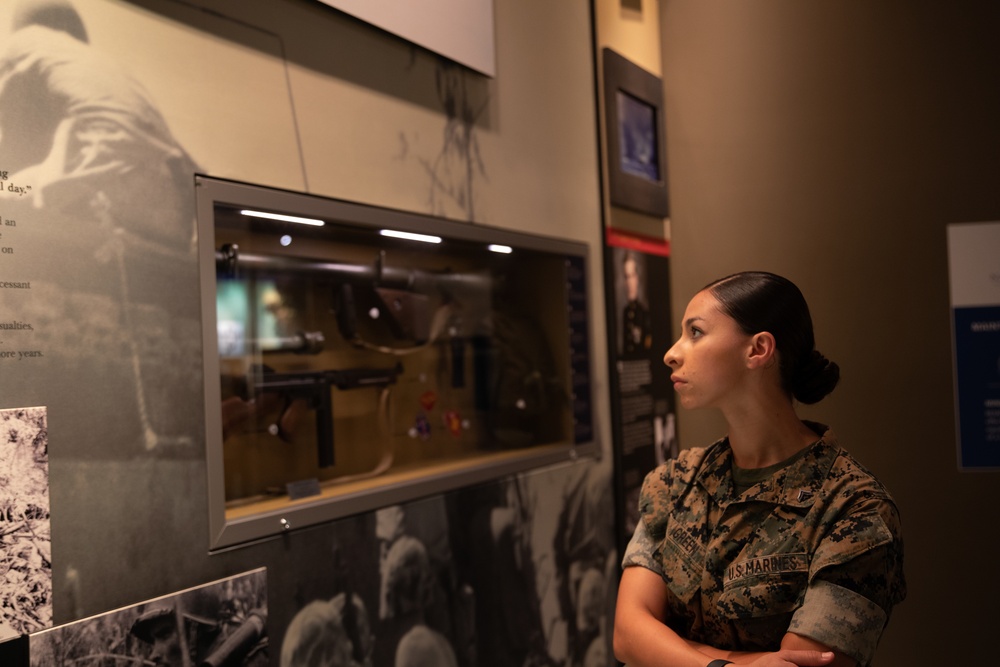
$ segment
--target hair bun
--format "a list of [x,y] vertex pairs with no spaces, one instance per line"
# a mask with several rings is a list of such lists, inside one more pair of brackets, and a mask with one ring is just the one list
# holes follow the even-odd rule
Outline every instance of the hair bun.
[[792,393],[795,399],[804,404],[813,404],[818,402],[834,390],[840,379],[840,373],[839,366],[814,349],[810,353],[799,367],[793,380]]

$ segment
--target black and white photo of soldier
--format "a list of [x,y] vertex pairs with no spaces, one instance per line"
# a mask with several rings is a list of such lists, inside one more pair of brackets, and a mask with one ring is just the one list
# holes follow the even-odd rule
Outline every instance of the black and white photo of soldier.
[[616,295],[619,302],[624,304],[621,311],[620,327],[621,335],[620,353],[623,359],[649,359],[652,342],[652,326],[647,297],[647,284],[645,274],[645,258],[639,253],[627,249],[615,248],[616,263],[622,269],[617,278]]
[[608,657],[612,655],[610,620],[613,614],[618,561],[614,538],[613,515],[607,510],[614,505],[613,486],[610,467],[605,465],[577,465],[567,477],[553,537],[554,583],[561,619],[566,629],[567,667],[595,667],[608,664]]
[[365,513],[306,529],[299,535],[313,547],[309,553],[302,552],[295,564],[280,575],[292,579],[276,583],[282,590],[271,599],[272,632],[276,635],[270,652],[280,667],[373,667],[381,663],[376,660],[377,645],[384,645],[390,640],[379,619],[379,542],[376,536],[374,513]]
[[30,637],[30,667],[50,667],[54,665],[78,665],[82,667],[100,667],[115,665],[141,665],[145,667],[201,667],[205,665],[236,667],[266,667],[269,663],[267,623],[266,570],[262,568],[253,571],[41,632]]
[[426,664],[467,666],[473,664],[474,640],[469,612],[470,602],[459,586],[455,568],[450,521],[445,496],[436,496],[403,505],[388,506],[376,512],[375,536],[379,554],[378,647],[375,664],[414,665]]
[[309,557],[303,566],[311,572],[309,579],[295,581],[292,592],[293,608],[282,613],[290,617],[278,650],[281,667],[380,667],[428,665],[444,667],[476,667],[471,589],[460,586],[455,570],[452,535],[447,497],[438,495],[400,505],[387,506],[367,515],[362,515],[310,530],[312,544],[330,543],[330,552],[322,558]]
[[281,650],[280,667],[373,667],[373,656],[375,640],[367,607],[359,594],[343,592],[328,600],[313,600],[297,612],[286,630]]
[[[90,37],[81,15],[70,0],[15,0],[9,31],[0,54],[0,162],[10,181],[31,185],[29,197],[35,209],[72,210],[82,212],[169,249],[186,250],[192,245],[194,228],[192,214],[194,161],[177,142],[146,88],[118,63],[90,44]],[[20,199],[20,193],[4,189],[5,197]],[[163,185],[174,183],[173,191]]]
[[512,477],[498,482],[466,488],[448,495],[452,541],[460,594],[457,599],[466,610],[455,618],[471,623],[472,664],[478,667],[503,667],[510,664],[525,667],[540,667],[558,664],[552,657],[542,615],[540,589],[544,587],[538,575],[540,545],[534,539],[535,498],[522,478]]
[[52,620],[52,573],[49,493],[47,410],[43,407],[0,410],[0,561],[3,565],[3,576],[0,580],[0,641],[50,627]]
[[[185,378],[197,378],[197,303],[184,290],[177,276],[196,261],[193,175],[197,164],[175,137],[148,90],[121,61],[104,53],[89,32],[85,12],[94,8],[92,0],[8,0],[0,10],[0,171],[4,176],[0,199],[4,217],[32,232],[20,234],[14,266],[23,280],[31,278],[34,300],[11,304],[20,317],[35,324],[32,341],[47,353],[33,365],[41,387],[80,387],[98,372],[108,381],[105,391],[73,396],[50,395],[50,409],[67,402],[78,406],[81,414],[99,414],[110,397],[119,405],[119,419],[77,425],[77,432],[90,434],[101,447],[82,448],[93,452],[117,442],[125,449],[193,451],[198,424],[175,407],[191,393]],[[74,320],[73,337],[55,323]]]
[[402,633],[397,643],[394,664],[398,667],[420,667],[432,665],[439,667],[458,667],[457,659],[448,637],[427,624],[427,612],[435,602],[433,574],[427,549],[419,539],[408,535],[402,535],[393,542],[387,553],[385,562],[386,596],[388,618],[394,619],[400,626]]

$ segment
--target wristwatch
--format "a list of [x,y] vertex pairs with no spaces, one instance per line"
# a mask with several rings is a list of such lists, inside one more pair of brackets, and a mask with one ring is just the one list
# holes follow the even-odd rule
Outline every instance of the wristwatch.
[[717,659],[710,662],[706,667],[723,667],[726,665],[731,665],[736,663],[727,660],[721,659]]

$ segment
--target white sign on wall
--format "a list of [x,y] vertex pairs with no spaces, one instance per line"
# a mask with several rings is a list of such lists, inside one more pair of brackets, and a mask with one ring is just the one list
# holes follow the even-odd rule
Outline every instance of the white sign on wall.
[[423,0],[419,2],[408,2],[396,0],[320,0],[326,4],[489,76],[496,76],[493,0]]
[[952,313],[955,397],[959,469],[1000,469],[1000,222],[952,224],[948,226],[948,250],[950,273],[950,296]]

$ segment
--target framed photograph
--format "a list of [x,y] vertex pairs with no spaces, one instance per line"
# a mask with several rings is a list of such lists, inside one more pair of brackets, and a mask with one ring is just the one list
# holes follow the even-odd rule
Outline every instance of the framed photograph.
[[266,569],[262,567],[241,574],[51,628],[29,635],[28,651],[31,667],[49,667],[55,665],[74,665],[78,667],[134,667],[139,666],[238,665],[242,667],[266,667],[271,664],[269,657],[267,591]]
[[[0,516],[0,560],[3,564],[4,577],[0,577],[0,641],[42,630],[52,625],[52,547],[50,522],[47,407],[42,407],[0,409],[0,494],[2,501]],[[16,664],[6,662],[0,653],[0,665]]]
[[673,338],[670,317],[670,245],[668,241],[621,232],[608,227],[605,234],[609,305],[613,310],[609,349],[613,369],[610,377],[616,523],[618,553],[623,553],[639,522],[639,496],[645,476],[656,467],[677,456],[679,445],[676,430],[676,408],[669,368],[662,362],[663,352],[671,346]]
[[669,216],[669,202],[667,189],[665,124],[663,114],[663,89],[661,79],[636,65],[611,49],[605,47],[603,54],[604,91],[609,189],[611,204],[654,216],[665,217]]

